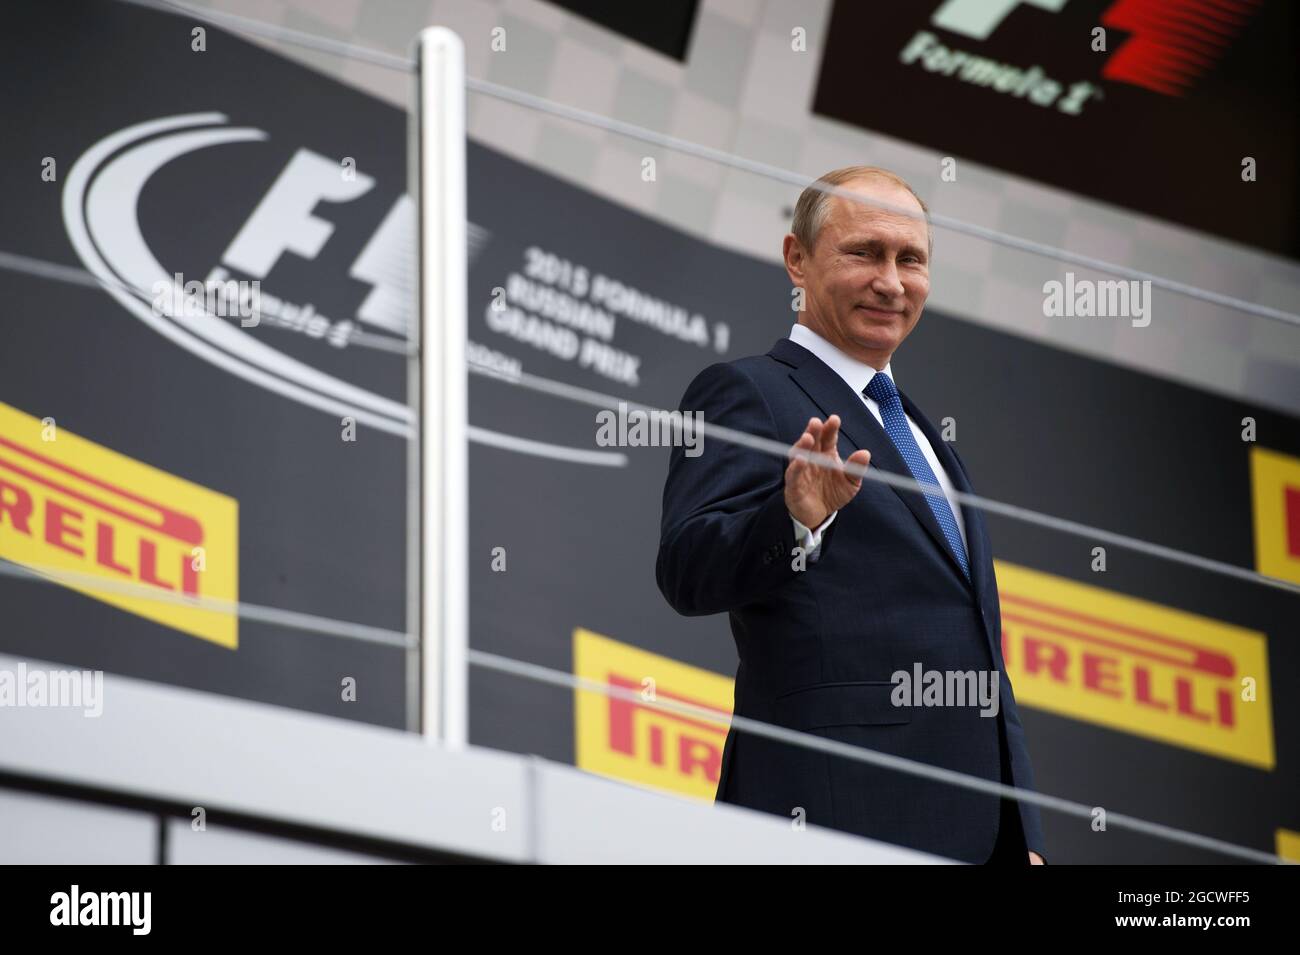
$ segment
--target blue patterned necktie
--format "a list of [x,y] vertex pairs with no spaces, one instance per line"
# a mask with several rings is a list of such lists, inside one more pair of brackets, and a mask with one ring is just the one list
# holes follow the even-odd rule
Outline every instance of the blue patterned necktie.
[[[876,372],[862,393],[877,402],[885,429],[915,480],[923,484],[938,486],[938,482],[910,428],[898,393],[891,378],[883,372]],[[957,560],[969,581],[970,575],[967,553],[957,525],[955,515],[942,491],[924,492],[925,498]]]

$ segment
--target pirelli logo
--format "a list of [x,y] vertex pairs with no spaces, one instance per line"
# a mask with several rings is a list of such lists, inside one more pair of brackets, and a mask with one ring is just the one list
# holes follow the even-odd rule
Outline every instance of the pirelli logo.
[[729,721],[733,702],[733,680],[614,640],[581,628],[574,630],[574,673],[581,678],[635,692],[640,699],[635,702],[589,691],[575,692],[576,763],[580,768],[601,775],[711,801],[716,792],[727,725],[658,709],[640,701],[659,700],[681,702],[710,709]]
[[1252,510],[1257,570],[1262,573],[1300,584],[1300,458],[1252,446],[1250,453],[1250,465],[1252,489]]
[[[1001,604],[1004,654],[1018,702],[1117,730],[1269,770],[1275,765],[1266,635],[1262,633],[999,561],[995,563]],[[1243,700],[1243,688],[1248,682],[1254,686],[1254,701]]]
[[131,583],[182,596],[237,600],[237,501],[144,464],[60,428],[52,431],[39,420],[0,402],[0,557],[36,570],[81,593],[134,614],[232,649],[237,647],[238,634],[236,614],[150,599],[118,589],[96,586],[95,577],[114,584]]

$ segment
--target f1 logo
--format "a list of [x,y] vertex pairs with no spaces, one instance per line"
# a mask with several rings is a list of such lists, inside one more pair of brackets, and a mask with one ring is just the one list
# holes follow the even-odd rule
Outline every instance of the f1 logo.
[[1029,5],[1054,13],[1060,11],[1068,0],[946,0],[931,18],[932,24],[946,30],[968,36],[981,41],[987,39],[1013,9],[1023,4]]

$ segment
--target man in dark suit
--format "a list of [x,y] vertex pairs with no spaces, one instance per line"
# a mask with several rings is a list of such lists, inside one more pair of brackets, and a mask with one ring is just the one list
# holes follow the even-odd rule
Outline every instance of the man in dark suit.
[[[706,435],[703,453],[693,458],[674,447],[664,493],[657,580],[665,599],[684,616],[728,612],[740,660],[735,685],[735,714],[1008,784],[1033,788],[1030,761],[1001,651],[1000,611],[989,540],[979,510],[960,506],[952,491],[973,492],[965,466],[918,408],[894,386],[891,357],[919,320],[929,292],[930,232],[926,205],[900,177],[877,167],[850,167],[826,174],[818,182],[862,194],[873,206],[806,188],[783,246],[786,269],[802,300],[798,324],[766,354],[713,365],[694,378],[681,401],[681,410],[702,413],[703,420],[790,445],[789,462]],[[717,799],[974,863],[1041,864],[1043,840],[1038,807],[734,730],[726,738]],[[842,468],[845,459],[942,489],[924,493],[853,476]],[[897,675],[940,673],[939,693],[923,698]],[[963,682],[992,690],[984,707],[955,692]],[[830,469],[793,452],[821,452],[840,463]]]

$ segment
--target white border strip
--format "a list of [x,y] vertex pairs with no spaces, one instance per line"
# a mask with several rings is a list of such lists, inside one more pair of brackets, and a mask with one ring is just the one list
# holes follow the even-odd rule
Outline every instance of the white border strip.
[[[0,771],[27,779],[247,816],[276,825],[297,825],[418,848],[515,863],[945,863],[949,860],[811,825],[799,832],[787,820],[731,806],[712,806],[615,782],[536,757],[472,747],[454,751],[430,746],[416,734],[108,674],[104,675],[102,716],[87,720],[79,708],[19,707],[1,710]],[[60,670],[64,665],[0,655],[0,670],[29,666]]]

